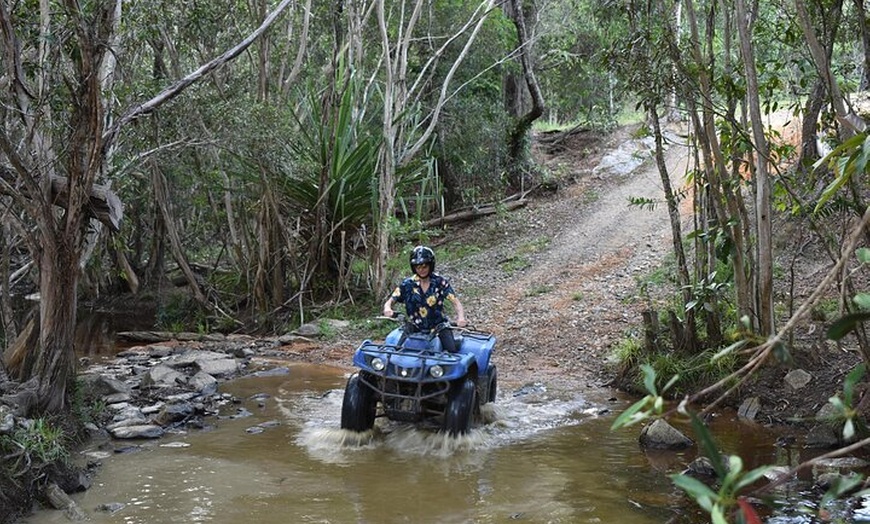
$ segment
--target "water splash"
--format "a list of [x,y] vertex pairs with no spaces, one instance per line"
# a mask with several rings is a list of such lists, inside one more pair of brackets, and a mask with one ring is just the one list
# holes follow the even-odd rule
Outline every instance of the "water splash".
[[577,394],[568,392],[550,392],[543,388],[539,388],[530,393],[525,390],[514,396],[508,396],[481,407],[481,423],[468,433],[454,437],[441,431],[435,424],[410,424],[378,419],[373,430],[362,433],[339,429],[343,391],[338,388],[325,393],[283,392],[276,398],[281,413],[289,422],[300,427],[294,443],[307,450],[313,458],[330,463],[346,463],[354,460],[354,454],[382,450],[401,455],[445,457],[466,454],[488,448],[522,442],[541,432],[579,423],[597,415],[599,409]]

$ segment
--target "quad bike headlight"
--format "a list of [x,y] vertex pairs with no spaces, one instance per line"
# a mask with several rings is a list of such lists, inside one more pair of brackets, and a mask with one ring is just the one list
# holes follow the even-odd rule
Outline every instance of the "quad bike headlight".
[[378,371],[382,371],[384,370],[386,366],[385,362],[382,358],[378,357],[374,357],[371,361],[371,365],[374,370]]
[[429,368],[429,374],[434,378],[441,378],[444,374],[444,370],[442,366],[438,365],[434,365]]

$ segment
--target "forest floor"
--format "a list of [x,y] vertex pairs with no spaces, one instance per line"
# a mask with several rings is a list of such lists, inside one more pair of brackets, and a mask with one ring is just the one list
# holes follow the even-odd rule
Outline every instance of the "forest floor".
[[[461,254],[439,258],[436,271],[449,277],[463,302],[470,324],[498,335],[496,359],[501,384],[540,383],[562,389],[608,388],[624,384],[613,356],[620,344],[630,336],[642,340],[642,310],[676,304],[677,286],[663,278],[663,267],[673,260],[671,228],[664,199],[662,180],[650,149],[652,142],[634,137],[640,126],[629,126],[604,136],[590,131],[536,136],[534,154],[542,166],[558,180],[558,190],[534,195],[525,206],[513,211],[494,214],[451,229],[442,240],[433,243],[437,253]],[[798,419],[807,421],[841,389],[845,374],[862,360],[857,352],[824,339],[827,319],[816,315],[801,322],[788,339],[792,362],[771,362],[721,404],[737,408],[746,398],[759,397],[758,422],[786,426]],[[776,297],[781,326],[792,308],[797,308],[834,264],[803,226],[779,218],[775,220]],[[686,146],[685,131],[675,127],[667,132],[666,161],[673,185],[683,183],[692,155]],[[322,344],[301,349],[306,360],[348,367],[355,341],[338,336]],[[798,367],[812,375],[806,386],[796,390],[784,382],[785,375]],[[691,226],[691,202],[682,200],[683,231]],[[639,207],[628,204],[630,199],[646,199],[657,204]]]

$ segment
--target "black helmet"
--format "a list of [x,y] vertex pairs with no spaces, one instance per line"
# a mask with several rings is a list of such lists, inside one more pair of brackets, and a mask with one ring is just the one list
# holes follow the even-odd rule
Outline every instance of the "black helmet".
[[420,245],[414,248],[410,255],[410,267],[412,272],[415,272],[415,266],[423,264],[428,264],[430,273],[434,273],[435,269],[435,255],[433,250],[428,247]]

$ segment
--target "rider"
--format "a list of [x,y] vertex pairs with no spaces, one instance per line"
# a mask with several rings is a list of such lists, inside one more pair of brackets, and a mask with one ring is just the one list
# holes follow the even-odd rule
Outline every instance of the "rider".
[[411,253],[409,259],[413,276],[405,278],[392,293],[383,306],[383,316],[393,317],[394,313],[392,306],[394,302],[404,303],[409,320],[417,330],[427,332],[437,331],[443,350],[452,352],[456,351],[455,341],[447,319],[443,312],[445,299],[452,303],[457,315],[456,325],[463,328],[467,324],[463,307],[447,279],[435,273],[435,254],[431,248],[424,246],[416,246]]

